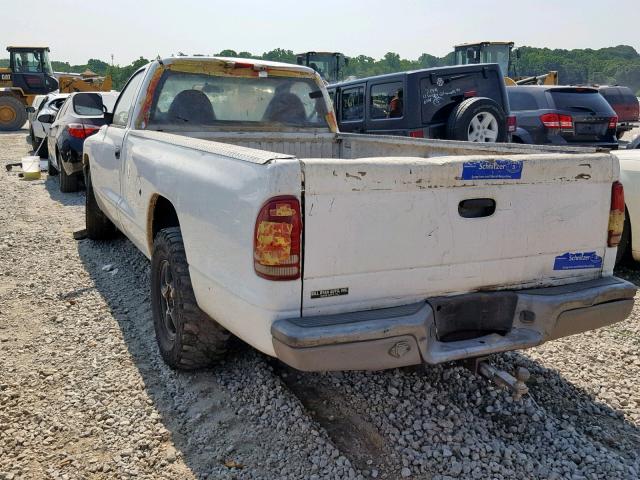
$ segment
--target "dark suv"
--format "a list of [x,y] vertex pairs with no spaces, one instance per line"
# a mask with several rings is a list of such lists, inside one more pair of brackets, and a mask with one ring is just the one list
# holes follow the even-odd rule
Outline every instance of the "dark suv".
[[515,118],[509,116],[509,105],[501,70],[497,64],[477,64],[471,65],[435,68],[370,77],[329,85],[328,89],[333,102],[339,127],[342,132],[366,133],[485,142],[508,142],[510,130],[515,130]]
[[617,150],[618,146],[616,135],[617,114],[595,88],[558,86],[515,86],[507,88],[511,109],[517,119],[517,128],[511,139],[516,143],[582,146],[600,146]]
[[598,91],[612,107],[618,116],[617,133],[617,138],[620,139],[624,133],[638,126],[640,114],[640,105],[637,98],[629,87],[619,86],[599,86]]

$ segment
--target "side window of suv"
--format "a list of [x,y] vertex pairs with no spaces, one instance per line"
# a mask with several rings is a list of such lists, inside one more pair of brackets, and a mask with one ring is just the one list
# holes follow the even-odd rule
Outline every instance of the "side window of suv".
[[133,76],[129,81],[120,95],[114,108],[113,119],[112,125],[124,126],[123,127],[127,125],[131,109],[134,99],[134,97],[143,78],[144,71],[140,71]]
[[340,121],[351,121],[362,120],[364,115],[364,86],[358,86],[360,87],[346,88],[341,92],[341,106]]
[[540,108],[537,103],[535,96],[529,92],[516,90],[519,87],[513,87],[508,90],[508,95],[509,99],[510,107],[512,111],[517,111],[536,110]]
[[402,82],[389,83],[374,85],[371,87],[370,108],[370,117],[373,119],[398,118],[404,116],[404,103],[403,99],[404,95]]

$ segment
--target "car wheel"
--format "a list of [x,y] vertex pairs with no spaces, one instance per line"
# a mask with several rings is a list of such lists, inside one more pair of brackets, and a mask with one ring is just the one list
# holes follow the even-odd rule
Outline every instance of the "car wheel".
[[113,223],[102,211],[97,203],[91,181],[90,172],[87,168],[84,173],[86,189],[85,204],[85,226],[87,237],[93,240],[105,240],[113,238],[117,232],[117,228]]
[[449,116],[447,124],[447,139],[468,141],[475,142],[507,142],[506,117],[500,106],[495,102],[488,98],[476,97],[467,99],[456,106]]
[[225,354],[230,334],[198,308],[192,286],[180,228],[173,227],[159,231],[154,241],[151,272],[151,294],[153,317],[156,337],[160,352],[164,360],[170,367],[178,369],[194,369],[208,366],[220,360]]
[[79,175],[68,175],[65,170],[61,160],[59,152],[56,152],[57,163],[59,167],[60,187],[60,192],[65,193],[75,192],[79,190]]
[[25,107],[20,100],[10,95],[2,95],[0,98],[0,131],[15,131],[21,129],[27,120],[27,113]]

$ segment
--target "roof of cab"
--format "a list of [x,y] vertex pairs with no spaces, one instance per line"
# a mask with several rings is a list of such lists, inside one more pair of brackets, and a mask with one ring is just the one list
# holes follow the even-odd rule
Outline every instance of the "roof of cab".
[[178,57],[170,57],[156,60],[165,65],[176,65],[185,64],[204,63],[219,64],[222,66],[233,66],[233,64],[252,64],[259,69],[263,67],[267,69],[272,68],[283,70],[289,70],[293,72],[299,72],[305,74],[304,76],[311,76],[315,77],[317,74],[314,70],[308,67],[299,65],[280,62],[276,62],[264,60],[229,57],[199,56],[180,56]]

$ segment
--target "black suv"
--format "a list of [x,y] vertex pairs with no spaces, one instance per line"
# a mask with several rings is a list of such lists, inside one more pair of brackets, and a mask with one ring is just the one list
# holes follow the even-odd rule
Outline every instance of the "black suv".
[[366,133],[485,142],[508,142],[510,131],[515,130],[515,118],[509,116],[509,105],[501,70],[498,64],[477,64],[471,65],[435,68],[376,76],[333,84],[327,87],[332,98],[339,127],[342,132]]
[[616,135],[617,115],[597,89],[585,87],[551,86],[514,86],[507,88],[511,109],[517,119],[517,128],[511,139],[516,143],[582,146],[600,146],[617,150],[618,146]]

